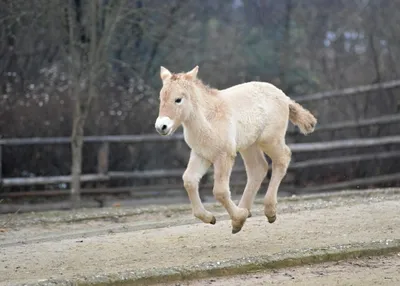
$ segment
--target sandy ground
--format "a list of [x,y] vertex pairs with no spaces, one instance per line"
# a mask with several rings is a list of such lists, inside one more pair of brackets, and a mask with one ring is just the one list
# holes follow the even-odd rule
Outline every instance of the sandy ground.
[[[5,231],[0,233],[0,285],[15,285],[53,279],[65,279],[71,281],[113,275],[117,277],[127,273],[137,275],[149,272],[159,272],[172,267],[198,269],[207,265],[222,265],[231,261],[240,261],[259,256],[278,256],[283,253],[307,250],[316,248],[337,249],[353,243],[390,242],[400,237],[400,197],[398,193],[392,194],[378,193],[368,196],[331,197],[308,200],[289,200],[280,202],[278,218],[274,224],[269,224],[262,214],[262,205],[255,205],[252,218],[249,218],[241,232],[235,235],[231,235],[231,225],[223,209],[211,205],[207,207],[217,215],[217,225],[208,225],[195,220],[187,207],[158,207],[150,211],[138,211],[134,214],[128,214],[123,210],[102,210],[100,215],[92,210],[78,212],[72,216],[67,212],[53,212],[42,214],[26,214],[14,216],[0,216],[0,225]],[[266,277],[273,274],[264,274],[260,277]],[[341,285],[359,285],[350,283]],[[280,275],[280,271],[272,275]]]
[[281,269],[272,271],[272,270],[244,275],[239,275],[231,277],[214,278],[177,283],[167,284],[159,284],[156,286],[228,286],[259,286],[270,285],[287,286],[291,285],[298,286],[331,286],[335,285],[358,286],[393,286],[400,285],[400,253],[392,256],[382,257],[372,257],[353,260],[328,263]]

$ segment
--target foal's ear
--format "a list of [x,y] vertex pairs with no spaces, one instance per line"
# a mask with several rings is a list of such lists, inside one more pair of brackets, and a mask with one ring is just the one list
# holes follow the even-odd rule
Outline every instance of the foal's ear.
[[186,77],[189,79],[195,79],[197,78],[197,74],[199,69],[199,67],[197,66],[195,67],[190,71],[186,73]]
[[160,68],[160,76],[163,82],[169,78],[170,78],[172,74],[171,73],[169,70],[162,66]]

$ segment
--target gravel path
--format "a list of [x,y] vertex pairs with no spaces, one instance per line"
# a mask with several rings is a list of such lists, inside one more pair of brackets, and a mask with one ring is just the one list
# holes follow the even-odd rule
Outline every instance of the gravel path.
[[187,206],[159,207],[148,211],[141,210],[134,214],[126,214],[127,210],[109,210],[108,215],[100,215],[92,210],[90,216],[84,210],[73,215],[67,212],[10,216],[0,216],[0,226],[5,225],[6,231],[0,234],[0,285],[14,285],[59,279],[66,281],[84,280],[99,281],[105,277],[116,279],[139,277],[144,273],[152,273],[161,274],[170,268],[198,269],[223,265],[256,257],[279,257],[290,252],[299,253],[316,249],[339,249],[346,245],[379,242],[389,244],[400,237],[400,199],[398,193],[376,193],[369,195],[358,195],[343,197],[330,197],[281,201],[279,205],[278,218],[274,224],[269,224],[262,214],[262,205],[256,205],[253,214],[240,233],[232,236],[230,222],[221,208],[213,205],[207,205],[217,216],[217,225],[209,225],[200,223],[192,217]]

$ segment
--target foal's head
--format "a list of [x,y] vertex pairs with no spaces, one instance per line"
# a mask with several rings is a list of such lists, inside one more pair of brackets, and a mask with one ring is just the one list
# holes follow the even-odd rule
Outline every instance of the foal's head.
[[155,123],[155,127],[158,133],[162,135],[172,135],[178,127],[189,118],[193,110],[193,100],[195,84],[198,71],[198,65],[194,69],[186,73],[173,74],[165,68],[161,66],[160,74],[163,84],[160,94],[160,98],[159,115]]

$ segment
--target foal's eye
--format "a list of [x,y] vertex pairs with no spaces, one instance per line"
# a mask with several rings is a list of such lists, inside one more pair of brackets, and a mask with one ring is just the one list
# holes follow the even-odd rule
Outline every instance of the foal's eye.
[[182,99],[181,98],[177,98],[176,100],[175,98],[175,103],[181,103]]

